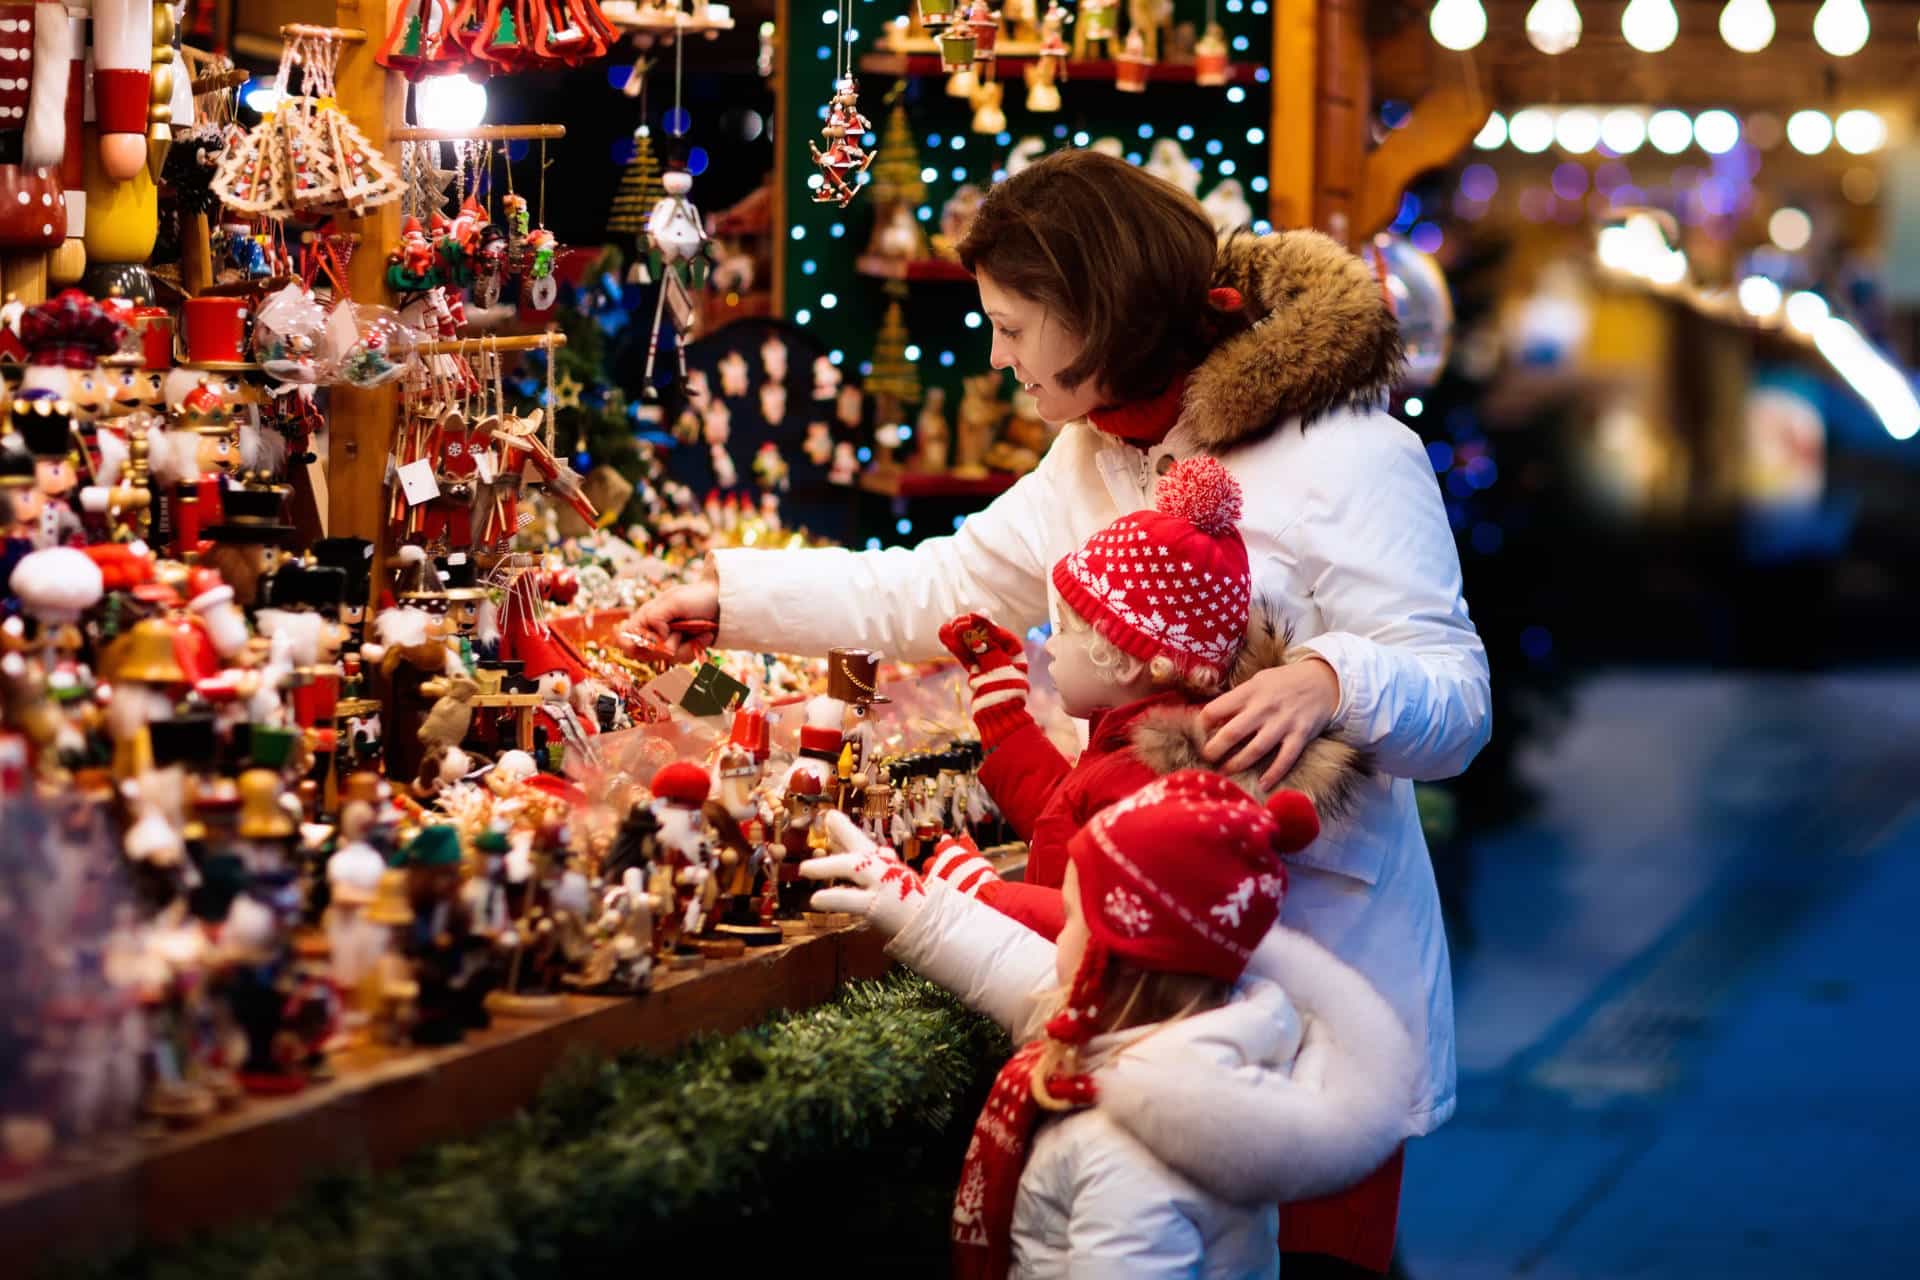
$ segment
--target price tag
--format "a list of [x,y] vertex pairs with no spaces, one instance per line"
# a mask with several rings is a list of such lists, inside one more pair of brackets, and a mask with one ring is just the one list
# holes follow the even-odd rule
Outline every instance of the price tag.
[[409,505],[418,505],[438,497],[440,493],[431,460],[422,458],[399,467],[397,473],[404,495]]
[[492,450],[486,449],[470,454],[475,467],[476,478],[480,483],[491,484],[497,476],[497,465]]

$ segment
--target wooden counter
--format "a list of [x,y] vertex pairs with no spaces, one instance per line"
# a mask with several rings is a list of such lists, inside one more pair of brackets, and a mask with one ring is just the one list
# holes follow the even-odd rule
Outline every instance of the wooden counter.
[[254,1098],[201,1126],[155,1138],[131,1138],[89,1160],[55,1160],[25,1179],[0,1183],[0,1254],[31,1275],[28,1263],[51,1250],[115,1250],[136,1238],[174,1239],[205,1228],[263,1217],[285,1204],[311,1179],[334,1170],[391,1167],[427,1144],[466,1135],[510,1116],[532,1099],[552,1070],[577,1050],[670,1052],[697,1034],[730,1032],[754,1025],[775,1012],[817,1006],[847,979],[880,976],[887,966],[878,934],[859,926],[812,933],[743,956],[657,974],[653,992],[639,998],[566,997],[566,1012],[547,1019],[499,1019],[458,1046],[429,1050],[368,1050],[340,1057],[337,1078],[282,1099]]

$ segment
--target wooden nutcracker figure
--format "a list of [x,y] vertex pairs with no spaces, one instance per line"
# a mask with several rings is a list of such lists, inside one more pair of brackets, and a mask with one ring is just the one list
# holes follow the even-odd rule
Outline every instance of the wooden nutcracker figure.
[[158,498],[151,535],[156,545],[167,547],[177,558],[195,551],[206,528],[220,520],[222,493],[240,464],[235,406],[210,383],[198,379],[168,414],[166,430],[148,434],[151,475]]
[[719,891],[715,854],[703,812],[711,785],[707,772],[691,762],[681,761],[665,766],[655,774],[648,786],[655,798],[651,806],[659,825],[658,839],[665,860],[670,866],[680,937],[684,941],[698,936],[710,928]]
[[717,908],[723,916],[739,923],[750,915],[754,876],[765,861],[764,852],[768,837],[767,815],[763,812],[758,790],[765,767],[750,752],[729,742],[716,754],[712,769],[714,795],[703,804],[704,816],[721,851]]
[[877,734],[870,718],[874,706],[888,704],[892,700],[877,691],[877,670],[882,657],[876,652],[868,649],[836,647],[828,652],[828,697],[843,704],[842,735],[843,747],[851,747],[853,754],[849,765],[853,772],[861,772],[870,758]]
[[15,398],[12,407],[12,425],[23,439],[35,465],[35,484],[41,496],[39,523],[34,537],[35,547],[71,546],[83,543],[82,523],[71,502],[77,479],[75,460],[77,452],[69,403],[41,393],[31,398]]

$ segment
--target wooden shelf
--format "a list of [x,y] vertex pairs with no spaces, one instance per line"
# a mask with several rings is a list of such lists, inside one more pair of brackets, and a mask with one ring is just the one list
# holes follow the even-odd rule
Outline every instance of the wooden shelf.
[[[943,77],[951,73],[944,71],[938,54],[880,52],[863,55],[858,63],[862,73],[900,77]],[[1064,82],[1115,82],[1117,63],[1112,60],[1067,61]],[[1156,63],[1147,67],[1147,80],[1154,83],[1195,83],[1195,69],[1192,64]],[[1238,62],[1228,67],[1228,84],[1251,84],[1256,82],[1257,65]],[[1003,69],[1021,69],[1035,58],[1031,56],[1003,54],[996,59]]]
[[223,1224],[257,1220],[285,1205],[315,1176],[329,1170],[393,1167],[427,1144],[469,1135],[520,1111],[535,1095],[550,1073],[580,1048],[610,1054],[637,1049],[666,1054],[700,1033],[723,1034],[754,1025],[775,1012],[818,1005],[848,978],[877,977],[888,968],[879,934],[859,927],[810,932],[740,957],[657,974],[653,992],[633,998],[566,996],[564,1012],[545,1018],[495,1018],[493,1025],[456,1046],[430,1050],[367,1049],[336,1059],[337,1078],[282,1099],[248,1098],[234,1112],[185,1131],[145,1140],[131,1138],[89,1160],[62,1161],[15,1182],[0,1182],[0,1246],[30,1275],[35,1260],[59,1252],[114,1250],[137,1239],[174,1240]]
[[898,499],[990,497],[1009,489],[1019,477],[1007,472],[991,472],[982,478],[968,478],[939,473],[921,473],[897,469],[890,471],[864,471],[859,478],[859,488],[865,492]]
[[958,263],[939,258],[907,260],[869,254],[857,258],[856,271],[860,274],[876,278],[914,282],[938,282],[972,283],[974,278]]

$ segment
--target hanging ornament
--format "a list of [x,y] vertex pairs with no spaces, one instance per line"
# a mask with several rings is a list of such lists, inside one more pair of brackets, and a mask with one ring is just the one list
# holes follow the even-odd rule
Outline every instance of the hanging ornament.
[[1583,28],[1582,20],[1573,0],[1536,0],[1526,14],[1524,26],[1527,39],[1536,49],[1550,57],[1570,52],[1579,42]]
[[877,154],[864,149],[862,140],[872,127],[871,122],[858,110],[857,85],[850,72],[837,81],[822,134],[828,145],[824,153],[810,141],[809,147],[814,163],[820,170],[821,182],[814,190],[813,198],[816,203],[836,203],[844,209],[859,192],[858,176],[865,172]]

